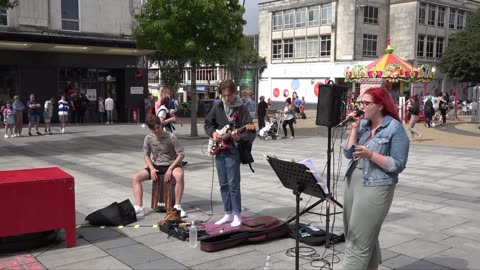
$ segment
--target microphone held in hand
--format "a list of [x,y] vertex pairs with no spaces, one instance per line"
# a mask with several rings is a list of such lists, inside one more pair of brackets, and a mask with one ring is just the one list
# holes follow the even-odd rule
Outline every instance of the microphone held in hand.
[[355,117],[358,117],[364,114],[364,111],[360,110],[358,110],[356,111],[354,116],[350,116],[345,119],[340,123],[335,127],[341,127],[348,123],[349,122]]

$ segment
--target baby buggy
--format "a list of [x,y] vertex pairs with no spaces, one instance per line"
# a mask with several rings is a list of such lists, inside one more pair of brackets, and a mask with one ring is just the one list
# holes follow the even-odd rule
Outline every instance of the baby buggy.
[[259,132],[260,139],[264,140],[273,139],[278,139],[278,135],[280,128],[282,122],[284,117],[283,113],[276,113],[268,120],[266,119],[265,123],[265,127],[262,128]]

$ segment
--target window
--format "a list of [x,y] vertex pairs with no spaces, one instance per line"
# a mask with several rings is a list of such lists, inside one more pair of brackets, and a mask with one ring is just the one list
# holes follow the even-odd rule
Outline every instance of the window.
[[429,5],[428,14],[429,14],[428,17],[428,25],[434,26],[435,25],[436,11],[436,6],[432,5]]
[[7,26],[7,9],[2,7],[0,7],[0,26]]
[[294,47],[295,54],[295,58],[305,58],[306,54],[306,40],[304,39],[296,39],[295,42],[295,49]]
[[330,56],[331,40],[331,39],[330,35],[322,35],[321,38],[320,55],[323,56]]
[[419,18],[418,23],[421,24],[425,24],[426,12],[426,4],[421,3],[420,5],[419,14]]
[[321,10],[321,23],[322,25],[326,25],[331,24],[332,20],[332,7],[331,3],[327,4],[322,5]]
[[319,41],[318,37],[311,37],[307,39],[307,57],[310,58],[315,58],[319,56]]
[[445,7],[439,6],[438,9],[437,26],[440,27],[444,27],[445,21],[445,12],[446,8]]
[[295,28],[302,28],[306,27],[306,18],[307,14],[306,12],[306,8],[300,8],[302,9],[297,9],[295,14],[296,20]]
[[148,83],[156,84],[159,83],[159,70],[148,70]]
[[61,0],[61,4],[62,24],[62,29],[65,30],[79,31],[80,30],[79,23],[79,11],[78,0]]
[[275,12],[273,16],[273,30],[275,31],[282,30],[283,22],[283,15],[281,11],[279,12]]
[[420,57],[424,57],[425,41],[425,37],[424,35],[420,35],[418,36],[417,49],[417,56]]
[[458,30],[462,30],[464,27],[464,11],[460,10],[458,10],[457,19],[457,28]]
[[294,48],[293,39],[285,39],[283,45],[283,58],[293,58],[293,50]]
[[368,7],[364,7],[364,23],[371,23],[378,24],[378,7],[374,7],[366,6]]
[[451,29],[455,29],[455,24],[456,10],[452,8],[450,8],[449,19],[449,28]]
[[436,58],[441,58],[443,54],[443,48],[444,38],[438,37],[437,36],[436,47]]
[[308,25],[309,27],[318,26],[319,24],[319,19],[320,15],[319,6],[313,6],[308,8]]
[[294,21],[295,23],[294,16],[294,12],[293,10],[289,10],[284,12],[284,29],[292,29],[294,26]]
[[426,53],[426,57],[431,58],[435,57],[434,56],[434,39],[436,39],[432,36],[428,36],[427,39]]
[[377,35],[364,34],[363,37],[363,56],[368,57],[376,57],[377,53]]
[[280,40],[273,40],[272,43],[272,59],[281,59],[282,57],[282,41]]

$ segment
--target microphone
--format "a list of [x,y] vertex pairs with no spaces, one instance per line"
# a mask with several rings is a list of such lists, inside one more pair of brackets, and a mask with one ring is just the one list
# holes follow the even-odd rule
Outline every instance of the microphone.
[[341,127],[348,123],[349,122],[355,117],[358,117],[364,114],[364,111],[360,110],[356,110],[355,114],[354,116],[350,116],[345,119],[336,126],[337,127]]

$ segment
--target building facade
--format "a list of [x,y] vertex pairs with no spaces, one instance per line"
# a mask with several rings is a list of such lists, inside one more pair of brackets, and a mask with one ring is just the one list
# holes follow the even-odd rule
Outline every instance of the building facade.
[[143,100],[147,93],[147,67],[143,56],[152,52],[137,49],[132,38],[132,30],[137,26],[133,15],[141,11],[143,0],[22,0],[18,6],[12,9],[0,9],[0,100],[4,101],[18,94],[25,103],[30,93],[36,94],[37,100],[44,101],[52,97],[58,99],[63,93],[69,98],[84,93],[90,101],[86,115],[88,121],[93,122],[97,121],[97,97],[111,96],[115,101],[115,115],[118,121],[129,121],[129,108],[143,108]]
[[[480,1],[439,0],[435,1],[403,0],[297,0],[277,0],[259,4],[259,55],[267,58],[268,66],[259,81],[259,94],[277,101],[283,101],[295,91],[300,96],[304,96],[307,103],[317,103],[318,85],[332,79],[337,84],[347,85],[352,90],[360,90],[358,85],[344,82],[344,69],[358,64],[367,65],[383,54],[389,37],[396,54],[416,66],[424,64],[437,65],[448,43],[448,37],[464,28],[467,14],[480,8]],[[448,78],[437,70],[436,80],[426,85],[422,84],[402,85],[401,87],[414,93],[424,89],[431,94],[458,88],[460,98],[465,94],[467,84]],[[397,82],[392,88],[401,88]]]

